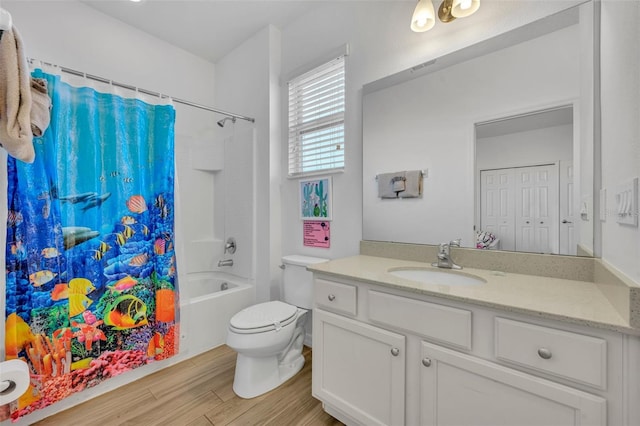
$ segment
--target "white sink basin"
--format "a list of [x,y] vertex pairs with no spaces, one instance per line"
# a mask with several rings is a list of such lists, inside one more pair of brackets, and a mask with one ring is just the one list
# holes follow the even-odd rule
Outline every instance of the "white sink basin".
[[393,268],[388,271],[391,275],[409,280],[427,284],[455,286],[469,286],[478,285],[486,283],[484,279],[470,274],[446,271],[428,268],[410,268]]

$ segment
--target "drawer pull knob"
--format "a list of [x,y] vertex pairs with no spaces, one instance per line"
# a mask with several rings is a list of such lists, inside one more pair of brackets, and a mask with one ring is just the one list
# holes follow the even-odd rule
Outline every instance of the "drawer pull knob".
[[336,297],[334,294],[329,294],[328,296],[328,300],[330,301],[334,301]]
[[431,359],[427,358],[423,358],[422,361],[423,366],[428,367],[430,367],[432,362]]
[[400,352],[400,350],[398,348],[394,347],[390,349],[392,350],[390,351],[393,356],[398,356]]
[[545,359],[549,359],[552,358],[552,354],[550,350],[546,348],[539,348],[538,350],[538,354],[541,358]]

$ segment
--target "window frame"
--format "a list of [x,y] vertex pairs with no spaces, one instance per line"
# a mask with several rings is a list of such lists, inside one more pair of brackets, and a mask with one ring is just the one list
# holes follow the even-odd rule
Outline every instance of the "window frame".
[[[286,86],[287,102],[286,106],[287,146],[287,177],[292,179],[323,174],[327,174],[344,172],[346,161],[345,149],[346,143],[346,78],[348,46],[344,47],[341,51],[307,69],[303,72],[298,72],[287,79]],[[292,116],[296,120],[301,120],[303,108],[295,109],[294,100],[304,99],[303,95],[292,94],[292,84],[299,85],[297,90],[304,90],[304,82],[313,81],[323,74],[329,75],[328,79],[336,78],[341,81],[338,95],[329,93],[329,105],[341,98],[338,111],[322,111],[318,118],[304,122],[292,123]],[[313,165],[304,166],[302,158],[306,152],[308,157],[309,149],[319,149],[319,160],[328,160],[329,167],[313,167]],[[306,133],[312,139],[317,139],[318,147],[314,148],[304,147],[301,134]],[[337,130],[340,135],[334,138],[321,133],[329,129]],[[340,151],[340,155],[331,155],[331,147],[336,147]],[[327,71],[337,66],[339,62],[339,70],[333,74],[328,74]],[[300,147],[304,148],[301,153],[296,154],[293,150],[299,151]],[[312,167],[309,171],[308,167]]]

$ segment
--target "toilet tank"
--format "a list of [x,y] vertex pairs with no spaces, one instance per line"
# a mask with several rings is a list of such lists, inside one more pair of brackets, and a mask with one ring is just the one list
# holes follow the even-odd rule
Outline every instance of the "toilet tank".
[[328,259],[298,255],[289,255],[282,258],[282,262],[284,266],[283,279],[283,300],[286,302],[304,309],[311,309],[313,297],[313,278],[312,273],[306,270],[306,266],[319,263],[326,262]]

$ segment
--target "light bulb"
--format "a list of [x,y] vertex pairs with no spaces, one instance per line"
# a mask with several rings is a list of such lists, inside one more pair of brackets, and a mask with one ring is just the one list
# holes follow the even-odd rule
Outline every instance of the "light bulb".
[[431,0],[419,0],[419,1],[414,11],[411,22],[411,29],[415,32],[422,32],[427,31],[432,28],[435,24],[435,12],[433,4]]
[[469,16],[474,13],[479,9],[480,4],[480,0],[453,0],[451,11],[452,15],[457,18],[461,18]]

